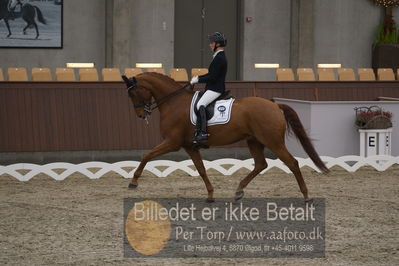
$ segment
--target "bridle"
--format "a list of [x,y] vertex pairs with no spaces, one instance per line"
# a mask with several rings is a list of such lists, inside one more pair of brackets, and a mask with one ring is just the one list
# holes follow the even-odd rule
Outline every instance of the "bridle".
[[133,104],[133,105],[135,109],[140,108],[144,108],[144,112],[145,114],[144,118],[145,120],[147,116],[151,115],[152,111],[158,108],[164,103],[168,101],[170,99],[179,94],[183,91],[187,89],[187,87],[192,86],[189,82],[177,90],[160,99],[157,104],[157,102],[156,101],[152,101],[152,96],[149,101],[146,101],[142,95],[140,94],[139,90],[145,90],[151,93],[151,92],[148,88],[140,86],[140,87],[136,85],[136,83],[131,84],[127,89],[128,94],[130,98],[137,97],[139,101],[139,103],[137,104]]

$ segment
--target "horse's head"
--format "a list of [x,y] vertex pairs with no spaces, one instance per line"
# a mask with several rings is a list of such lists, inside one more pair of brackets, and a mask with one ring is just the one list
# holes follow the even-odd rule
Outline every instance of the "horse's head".
[[127,87],[127,91],[130,98],[134,106],[137,116],[143,119],[146,119],[148,115],[150,115],[152,110],[151,109],[151,103],[152,95],[149,89],[140,84],[139,83],[135,77],[127,78],[124,74],[122,77]]

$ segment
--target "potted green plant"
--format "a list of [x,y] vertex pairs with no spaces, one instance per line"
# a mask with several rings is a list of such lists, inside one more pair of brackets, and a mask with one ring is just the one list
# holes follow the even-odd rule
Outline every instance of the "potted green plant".
[[376,6],[382,6],[385,11],[383,22],[378,26],[376,37],[372,49],[372,66],[374,69],[381,68],[392,68],[395,72],[399,65],[399,31],[397,27],[394,19],[392,13],[393,8],[399,6],[399,0],[372,0]]

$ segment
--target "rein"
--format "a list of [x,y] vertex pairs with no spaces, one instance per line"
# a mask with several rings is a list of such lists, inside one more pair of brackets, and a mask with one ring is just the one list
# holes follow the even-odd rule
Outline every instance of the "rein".
[[[180,93],[184,90],[189,86],[191,85],[189,82],[182,87],[168,95],[160,99],[158,104],[156,101],[152,102],[152,101],[146,103],[142,96],[137,92],[136,94],[139,99],[140,103],[134,105],[134,108],[139,108],[144,107],[144,111],[149,115],[153,112],[152,111],[156,109],[171,98],[172,98]],[[137,87],[131,85],[128,89],[129,96],[131,96],[129,92],[133,89]],[[150,91],[150,90],[144,87],[140,87],[148,91]]]
[[155,110],[156,109],[161,105],[171,98],[172,98],[180,93],[184,90],[191,85],[189,82],[188,83],[184,85],[184,86],[168,95],[159,100],[159,103],[154,102],[150,105],[155,104],[155,106],[153,107],[151,107],[151,111]]

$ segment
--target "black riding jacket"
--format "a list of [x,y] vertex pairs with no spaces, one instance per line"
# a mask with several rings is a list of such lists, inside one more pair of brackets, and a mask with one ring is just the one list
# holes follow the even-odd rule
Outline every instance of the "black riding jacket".
[[223,93],[225,90],[225,81],[227,70],[227,61],[224,50],[217,53],[210,65],[208,69],[208,73],[204,75],[199,76],[198,79],[199,83],[206,83],[206,85],[205,89],[207,90],[211,90],[219,93]]

